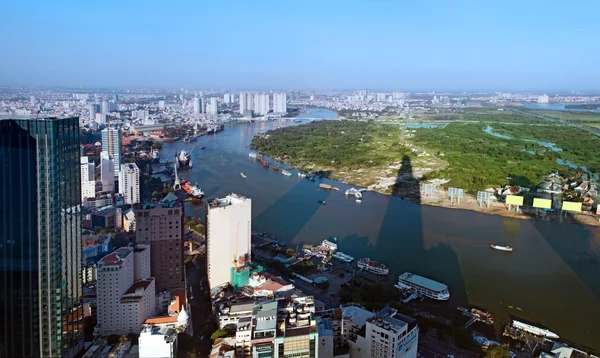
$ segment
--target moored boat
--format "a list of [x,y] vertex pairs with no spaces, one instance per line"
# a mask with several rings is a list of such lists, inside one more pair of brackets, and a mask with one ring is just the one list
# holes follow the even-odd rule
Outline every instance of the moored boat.
[[280,169],[278,165],[276,165],[271,168],[275,171],[278,171]]
[[513,248],[507,245],[506,246],[490,244],[492,245],[489,246],[493,249],[502,251],[511,252],[513,251]]
[[246,177],[247,179],[247,175],[246,174],[242,172],[241,174],[240,172],[241,177],[245,179]]
[[369,258],[361,258],[357,263],[357,267],[360,269],[364,269],[364,270],[378,275],[382,275],[384,276],[389,274],[389,269],[387,266],[372,260]]
[[288,171],[284,169],[284,170],[281,171],[282,175],[287,176],[291,176],[291,173]]
[[250,158],[257,158],[257,154],[253,152],[250,152],[249,155]]
[[319,187],[322,189],[331,190],[332,188],[332,186],[327,184],[322,183],[318,185],[320,186]]
[[298,171],[297,175],[302,178],[306,178],[307,176],[305,173],[299,172]]
[[258,160],[262,160],[263,158],[263,156],[259,154],[254,157]]
[[198,199],[202,198],[204,195],[204,193],[196,181],[196,184],[192,186],[190,182],[184,180],[182,183],[181,187],[190,197]]
[[178,165],[179,168],[192,167],[191,154],[192,153],[185,151],[187,150],[181,150],[181,151],[176,157]]
[[531,325],[515,320],[513,320],[512,325],[514,327],[521,330],[540,336],[553,339],[557,339],[560,338],[557,334],[546,329],[545,329]]
[[261,160],[261,164],[265,167],[267,168],[269,167],[269,163],[267,161]]
[[332,253],[332,257],[344,262],[348,263],[353,261],[354,259],[354,257],[339,251],[338,251],[333,254]]
[[407,272],[406,272],[399,276],[397,285],[395,287],[402,290],[407,289],[413,290],[420,295],[429,298],[437,300],[448,300],[450,296],[448,288],[446,285],[422,276]]

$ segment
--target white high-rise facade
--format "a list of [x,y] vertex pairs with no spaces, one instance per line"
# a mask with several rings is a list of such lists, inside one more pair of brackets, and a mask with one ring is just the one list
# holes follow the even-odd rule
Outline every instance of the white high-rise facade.
[[211,289],[230,282],[232,269],[234,265],[234,260],[240,261],[250,261],[251,227],[251,199],[235,194],[230,194],[224,198],[216,199],[208,203],[206,213],[207,235],[207,266],[209,285]]
[[245,114],[243,113],[247,110],[252,110],[254,109],[253,104],[253,97],[252,93],[248,92],[240,92],[240,98],[239,96],[240,106],[240,114]]
[[83,156],[85,157],[81,157],[80,163],[81,179],[81,198],[83,204],[86,198],[95,198],[95,167],[94,162],[90,163],[87,156]]
[[218,113],[218,107],[217,98],[215,97],[211,97],[210,102],[210,112],[208,112],[212,115],[217,115]]
[[120,169],[121,164],[122,152],[121,142],[120,129],[110,128],[106,128],[101,131],[102,139],[102,152],[106,152],[110,158],[114,160],[114,173],[117,177]]
[[122,335],[131,333],[138,334],[145,320],[156,315],[156,299],[154,278],[150,278],[150,245],[138,245],[134,248],[130,247],[120,248],[100,260],[97,267],[97,320],[96,333],[100,335]]
[[90,120],[94,120],[96,119],[96,115],[97,111],[96,106],[95,104],[89,104],[88,107],[89,114]]
[[114,160],[109,157],[107,152],[101,152],[100,167],[101,175],[102,191],[105,192],[115,192],[115,187]]
[[195,97],[194,96],[193,103],[193,110],[195,114],[199,114],[202,112],[201,105],[201,98]]
[[274,93],[273,96],[273,112],[276,113],[287,113],[287,100],[285,91],[280,93]]
[[111,113],[110,112],[110,104],[108,100],[103,100],[102,103],[101,108],[101,112],[105,114]]
[[233,94],[224,94],[224,98],[223,96],[224,102],[226,104],[231,104],[235,102],[235,95]]
[[267,93],[258,93],[254,95],[254,113],[258,115],[264,115],[268,114],[269,110],[269,94]]
[[139,169],[135,163],[128,163],[122,165],[119,174],[119,192],[123,197],[125,204],[133,204],[140,203],[140,173]]

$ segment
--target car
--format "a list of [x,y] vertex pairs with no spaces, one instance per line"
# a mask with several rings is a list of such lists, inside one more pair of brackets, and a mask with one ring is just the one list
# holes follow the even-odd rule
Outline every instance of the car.
[[454,358],[454,355],[453,354],[449,354],[448,353],[447,358]]

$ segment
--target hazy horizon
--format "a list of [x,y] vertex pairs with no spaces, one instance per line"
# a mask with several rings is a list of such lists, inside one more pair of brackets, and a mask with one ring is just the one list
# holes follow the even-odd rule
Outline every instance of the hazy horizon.
[[491,4],[467,1],[434,1],[400,2],[384,0],[319,2],[313,1],[291,2],[264,1],[253,3],[238,1],[205,4],[189,1],[170,4],[154,1],[108,1],[95,3],[59,1],[7,1],[0,17],[0,40],[9,54],[0,58],[0,86],[167,88],[213,88],[334,90],[363,88],[412,92],[524,92],[539,93],[600,92],[600,67],[596,63],[600,51],[595,44],[600,25],[595,19],[600,3],[582,0],[577,5],[543,1],[520,2],[512,1]]

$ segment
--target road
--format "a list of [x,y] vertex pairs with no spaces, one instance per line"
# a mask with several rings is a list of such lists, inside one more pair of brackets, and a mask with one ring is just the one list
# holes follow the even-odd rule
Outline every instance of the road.
[[421,356],[427,358],[446,358],[450,354],[457,358],[461,358],[482,357],[479,355],[468,351],[455,346],[452,344],[438,339],[429,335],[419,335],[419,346],[418,351]]
[[201,349],[200,356],[208,356],[212,345],[210,337],[204,335],[204,324],[209,317],[208,316],[212,311],[212,307],[206,307],[207,297],[203,297],[208,293],[202,288],[205,288],[206,282],[205,278],[206,274],[198,267],[203,267],[203,261],[199,259],[196,262],[186,265],[187,282],[192,294],[188,291],[188,297],[194,297],[189,300],[191,305],[191,315],[194,334],[192,338],[194,343],[196,343]]

